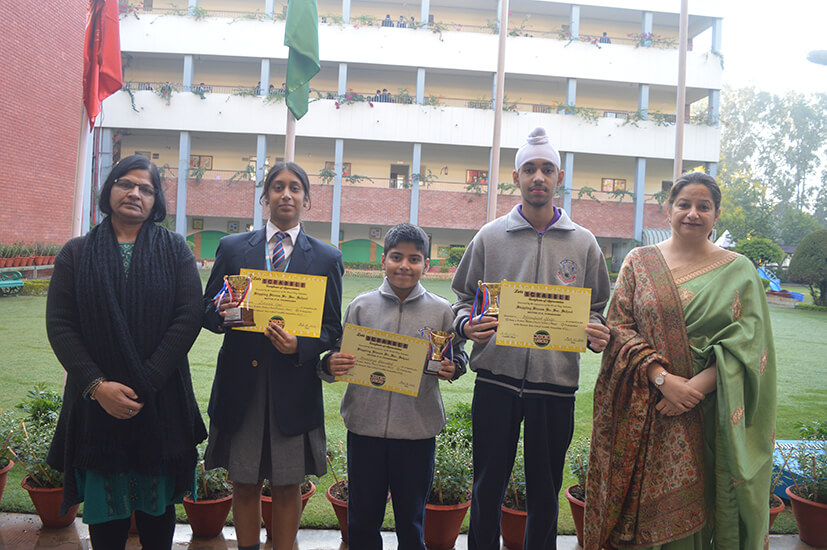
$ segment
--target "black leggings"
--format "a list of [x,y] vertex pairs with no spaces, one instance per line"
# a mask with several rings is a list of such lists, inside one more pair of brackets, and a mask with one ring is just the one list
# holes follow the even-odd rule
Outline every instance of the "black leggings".
[[[167,550],[171,549],[175,527],[175,506],[169,505],[161,516],[153,516],[140,511],[135,511],[136,524],[143,550]],[[125,548],[129,533],[130,523],[130,517],[103,523],[89,525],[89,531],[92,548],[100,550],[121,549]]]

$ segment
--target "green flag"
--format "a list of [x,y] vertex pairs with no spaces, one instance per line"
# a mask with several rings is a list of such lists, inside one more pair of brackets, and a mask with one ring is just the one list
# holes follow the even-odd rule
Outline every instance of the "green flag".
[[318,25],[317,4],[316,0],[289,0],[287,12],[284,43],[289,49],[286,79],[286,104],[297,120],[304,116],[308,109],[309,82],[320,70],[318,36]]

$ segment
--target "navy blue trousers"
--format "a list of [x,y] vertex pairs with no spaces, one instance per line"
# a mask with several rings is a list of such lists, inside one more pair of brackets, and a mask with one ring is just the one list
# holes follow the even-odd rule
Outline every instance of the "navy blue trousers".
[[475,385],[472,409],[473,435],[473,462],[474,476],[468,544],[469,550],[499,550],[501,507],[514,462],[521,424],[524,420],[524,454],[525,458],[527,522],[524,550],[547,550],[556,548],[558,505],[558,497],[562,482],[565,454],[571,441],[574,425],[574,397],[521,397],[515,392],[478,379]]
[[434,468],[435,438],[416,440],[388,439],[362,436],[349,431],[347,435],[348,452],[348,548],[363,550],[382,550],[381,530],[389,489],[391,494],[399,550],[425,550],[424,537],[424,521],[425,507],[432,483]]

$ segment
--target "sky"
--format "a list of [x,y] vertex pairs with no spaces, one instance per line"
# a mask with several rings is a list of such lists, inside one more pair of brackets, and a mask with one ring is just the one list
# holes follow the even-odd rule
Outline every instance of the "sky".
[[827,0],[721,0],[721,8],[723,16],[722,45],[725,67],[723,77],[725,85],[736,87],[753,86],[779,95],[793,90],[803,93],[827,92],[827,66],[807,61],[807,53],[812,50],[827,50]]

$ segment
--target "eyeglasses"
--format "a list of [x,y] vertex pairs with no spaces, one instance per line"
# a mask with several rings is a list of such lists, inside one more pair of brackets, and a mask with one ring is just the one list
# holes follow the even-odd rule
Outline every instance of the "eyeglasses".
[[145,184],[139,184],[126,179],[116,179],[113,184],[125,192],[131,192],[133,188],[137,187],[141,196],[148,198],[153,197],[157,194],[154,186]]

